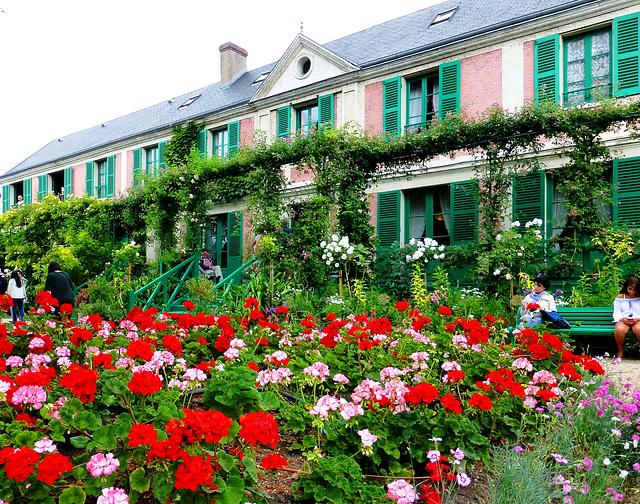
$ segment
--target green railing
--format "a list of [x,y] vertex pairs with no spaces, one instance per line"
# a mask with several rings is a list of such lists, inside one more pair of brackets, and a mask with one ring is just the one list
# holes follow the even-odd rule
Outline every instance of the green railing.
[[123,263],[118,264],[111,264],[106,270],[76,287],[74,289],[74,298],[76,297],[80,290],[88,286],[89,282],[95,282],[99,278],[104,278],[108,282],[113,281],[115,271],[119,269],[125,270],[126,268]]
[[225,278],[220,282],[215,285],[212,290],[218,292],[222,291],[222,298],[227,293],[233,284],[241,284],[243,278],[247,278],[248,276],[245,272],[245,270],[256,262],[256,257],[254,257],[245,263]]
[[161,311],[176,312],[180,312],[184,311],[182,303],[188,299],[185,285],[188,279],[199,277],[199,266],[200,254],[198,252],[192,256],[146,285],[135,291],[128,290],[127,303],[129,311],[137,304],[146,309],[154,307]]

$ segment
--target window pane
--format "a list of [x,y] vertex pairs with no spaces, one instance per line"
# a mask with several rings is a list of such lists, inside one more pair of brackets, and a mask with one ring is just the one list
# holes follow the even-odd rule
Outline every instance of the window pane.
[[567,43],[567,56],[569,62],[580,60],[584,60],[585,55],[584,50],[584,38],[580,39],[572,40]]
[[592,63],[591,77],[596,78],[602,76],[608,76],[610,67],[609,62],[609,54],[597,56],[592,58]]
[[567,78],[569,83],[578,82],[583,82],[585,77],[585,70],[584,61],[580,61],[578,62],[573,62],[568,64],[567,71]]
[[609,41],[610,32],[604,32],[592,35],[591,40],[592,47],[591,48],[591,52],[592,56],[600,55],[609,53],[610,44]]
[[214,140],[214,155],[218,157],[223,157],[227,156],[228,152],[228,130],[215,131],[213,136]]

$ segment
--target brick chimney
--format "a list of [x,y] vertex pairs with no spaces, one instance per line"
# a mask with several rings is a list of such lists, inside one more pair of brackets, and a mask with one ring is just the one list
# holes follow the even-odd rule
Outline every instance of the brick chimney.
[[246,60],[248,52],[235,44],[228,42],[221,45],[219,48],[221,60],[221,87],[228,87],[247,71]]

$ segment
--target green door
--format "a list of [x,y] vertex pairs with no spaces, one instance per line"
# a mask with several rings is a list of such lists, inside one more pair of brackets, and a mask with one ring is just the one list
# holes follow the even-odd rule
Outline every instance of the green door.
[[209,250],[211,258],[219,265],[225,278],[232,273],[242,265],[242,212],[231,212],[214,216],[210,225],[207,242],[207,249]]

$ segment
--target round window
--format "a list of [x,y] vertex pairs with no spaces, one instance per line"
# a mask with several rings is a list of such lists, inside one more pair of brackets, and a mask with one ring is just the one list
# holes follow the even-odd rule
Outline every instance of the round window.
[[309,57],[303,56],[298,60],[297,69],[297,73],[300,78],[304,78],[310,73],[311,69],[312,63]]

